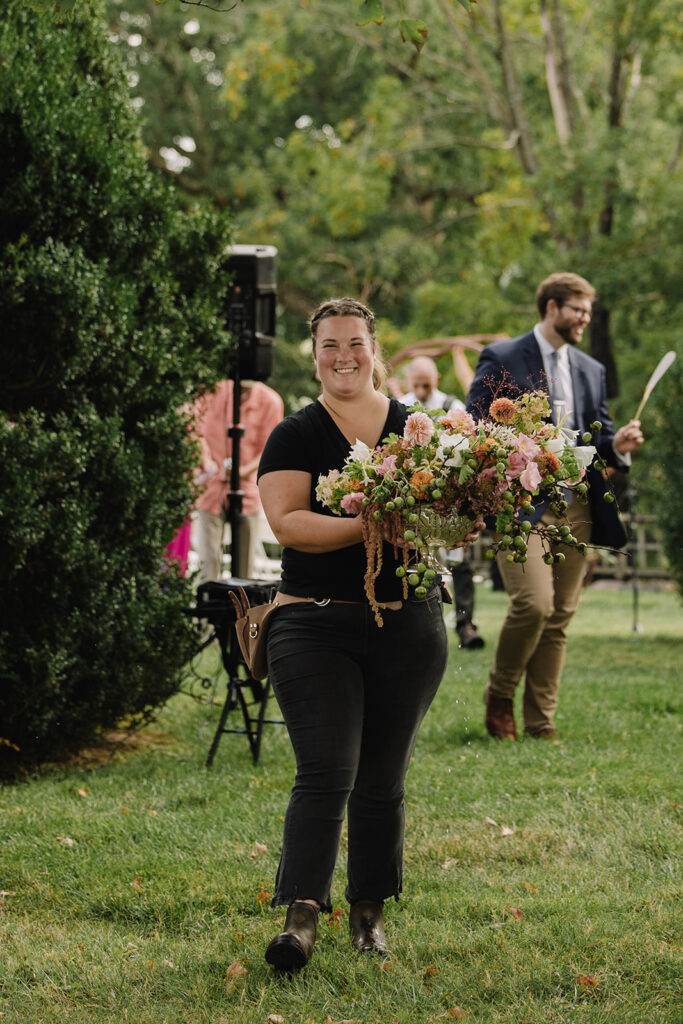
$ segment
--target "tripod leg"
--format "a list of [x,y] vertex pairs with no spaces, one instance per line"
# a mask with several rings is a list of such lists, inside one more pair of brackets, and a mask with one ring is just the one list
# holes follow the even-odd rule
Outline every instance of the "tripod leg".
[[[253,727],[255,719],[252,719],[250,712],[250,707],[245,698],[242,687],[244,681],[238,680],[236,686],[237,695],[242,712],[245,726],[245,730],[249,743],[254,764],[256,764],[258,759],[259,749],[258,736]],[[244,684],[248,683],[245,679]]]
[[236,685],[232,678],[229,682],[226,697],[219,721],[207,758],[206,767],[211,768],[225,724],[229,712],[234,703]]

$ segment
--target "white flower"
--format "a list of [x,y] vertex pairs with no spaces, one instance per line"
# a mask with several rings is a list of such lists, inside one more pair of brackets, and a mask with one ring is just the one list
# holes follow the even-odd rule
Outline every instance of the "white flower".
[[592,462],[598,450],[592,445],[582,445],[576,447],[574,450],[574,455],[581,471],[584,472]]
[[316,498],[322,504],[328,506],[332,501],[334,497],[334,487],[335,483],[341,475],[339,470],[333,468],[328,475],[320,475],[316,489]]
[[[438,447],[435,454],[436,458],[441,461],[447,466],[457,468],[461,466],[463,461],[464,453],[469,450],[469,438],[462,434],[453,434],[446,431],[439,431],[438,436]],[[450,456],[446,458],[446,451],[450,449],[453,451]]]
[[548,451],[556,455],[560,455],[564,450],[568,443],[566,438],[560,432],[558,435],[550,437],[543,442]]
[[355,462],[357,461],[363,463],[367,462],[371,459],[372,451],[367,444],[357,438],[355,444],[351,447],[349,455],[346,460],[347,463]]

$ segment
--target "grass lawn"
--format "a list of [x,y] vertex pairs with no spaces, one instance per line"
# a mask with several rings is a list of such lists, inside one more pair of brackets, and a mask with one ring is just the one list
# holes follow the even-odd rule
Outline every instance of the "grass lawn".
[[204,767],[218,712],[179,694],[141,738],[138,749],[91,767],[78,765],[0,789],[0,1016],[3,1024],[268,1024],[332,1024],[419,1024],[455,1020],[536,1024],[558,1022],[672,1024],[683,1021],[680,804],[682,619],[680,602],[672,593],[644,592],[640,594],[640,634],[632,630],[631,591],[589,588],[573,623],[557,721],[561,740],[497,744],[484,733],[482,691],[507,597],[479,586],[476,617],[488,645],[481,651],[461,652],[453,644],[448,673],[418,740],[408,781],[404,895],[387,906],[387,933],[392,954],[387,960],[356,955],[348,943],[342,852],[332,897],[339,910],[322,918],[314,958],[304,972],[290,978],[275,976],[263,960],[263,949],[285,916],[269,907],[293,762],[283,726],[267,726],[259,765],[253,767],[245,737],[223,735],[212,770]]

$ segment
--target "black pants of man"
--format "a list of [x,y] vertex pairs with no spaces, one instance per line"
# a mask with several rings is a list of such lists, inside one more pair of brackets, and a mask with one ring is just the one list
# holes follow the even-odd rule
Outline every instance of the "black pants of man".
[[468,554],[466,554],[463,561],[452,565],[451,570],[456,621],[455,629],[460,641],[460,646],[466,648],[479,648],[484,646],[484,641],[473,622],[475,590],[472,565]]

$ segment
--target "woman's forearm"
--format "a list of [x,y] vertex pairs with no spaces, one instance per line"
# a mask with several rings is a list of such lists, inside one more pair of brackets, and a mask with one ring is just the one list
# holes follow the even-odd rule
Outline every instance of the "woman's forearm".
[[282,515],[277,523],[269,523],[279,543],[286,547],[308,553],[323,553],[350,546],[362,542],[362,529],[360,516],[338,518],[319,514],[308,510],[293,510]]

